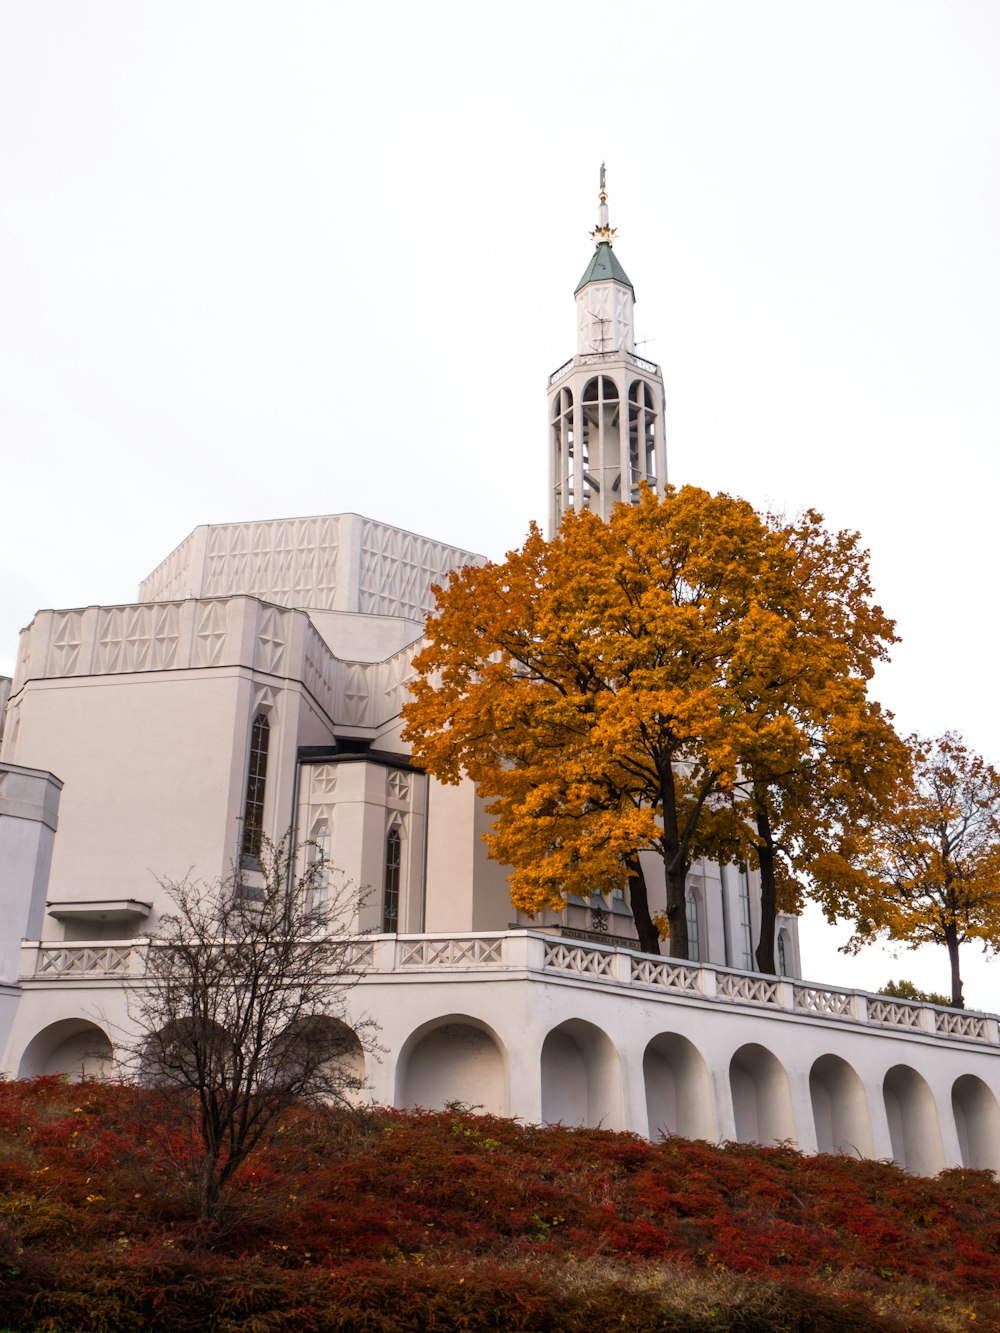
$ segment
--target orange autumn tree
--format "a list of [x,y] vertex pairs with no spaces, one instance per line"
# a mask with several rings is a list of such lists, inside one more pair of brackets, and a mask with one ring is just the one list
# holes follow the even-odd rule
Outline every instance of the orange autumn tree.
[[847,947],[852,953],[881,936],[913,948],[930,942],[945,946],[949,956],[952,1005],[964,1007],[959,951],[962,944],[975,940],[995,949],[1000,946],[1000,775],[983,757],[971,751],[958,734],[949,732],[935,739],[907,738],[912,763],[899,799],[882,807],[873,817],[845,830],[838,846],[817,859],[815,870],[821,901],[828,919],[852,919],[856,931]]
[[856,532],[825,530],[821,516],[810,509],[791,523],[768,517],[781,546],[771,559],[776,563],[751,612],[739,651],[728,668],[727,683],[746,723],[736,790],[748,807],[750,860],[759,868],[761,887],[761,927],[755,955],[759,971],[774,973],[777,911],[799,911],[809,869],[846,824],[853,824],[890,803],[908,761],[888,715],[866,694],[876,661],[888,658],[888,648],[895,640],[894,625],[873,601],[867,555]]
[[[788,803],[795,788],[785,771],[792,756],[814,752],[800,734],[835,692],[807,707],[809,675],[818,680],[825,636],[810,627],[819,614],[809,604],[809,582],[787,527],[763,518],[745,501],[688,487],[658,496],[645,490],[636,506],[618,506],[607,524],[588,511],[568,513],[551,542],[533,527],[524,546],[504,562],[453,572],[427,627],[428,644],[418,656],[412,700],[404,707],[405,734],[417,761],[446,783],[468,775],[477,783],[493,821],[487,840],[491,857],[509,865],[512,901],[527,913],[562,905],[570,894],[608,893],[627,884],[641,948],[660,951],[638,857],[650,850],[662,857],[670,953],[687,957],[686,880],[697,857],[758,861],[744,765],[758,764],[761,790],[782,791]],[[764,769],[764,753],[781,754],[782,768]],[[799,788],[814,796],[815,776]],[[786,645],[808,645],[791,658]]]

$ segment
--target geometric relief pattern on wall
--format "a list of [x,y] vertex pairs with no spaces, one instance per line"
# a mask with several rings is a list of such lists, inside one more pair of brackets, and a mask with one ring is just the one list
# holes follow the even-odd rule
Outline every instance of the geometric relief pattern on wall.
[[127,672],[168,669],[175,664],[179,634],[179,605],[172,603],[107,608],[100,611],[97,618],[94,670],[99,673]]
[[227,621],[227,603],[218,601],[208,602],[200,602],[196,603],[196,613],[191,658],[191,666],[196,667],[205,667],[216,666],[224,660],[228,630]]
[[474,562],[469,553],[367,519],[362,527],[359,587],[359,612],[373,614],[398,615],[413,620],[423,620],[434,604],[430,588],[433,583],[446,584],[448,570]]
[[418,643],[400,650],[390,658],[378,664],[378,695],[381,701],[380,715],[375,719],[375,723],[383,723],[397,716],[409,696],[408,683],[417,677],[412,665],[413,654],[422,646]]
[[138,600],[142,602],[180,600],[191,596],[191,565],[192,539],[189,537],[148,576],[139,586]]
[[55,613],[53,620],[51,646],[51,666],[48,674],[56,676],[74,674],[79,668],[81,647],[83,639],[82,612],[78,611]]
[[357,663],[341,663],[341,681],[342,715],[336,719],[346,724],[359,726],[369,725],[370,701],[369,677],[370,673],[369,664]]
[[333,608],[339,535],[338,516],[328,515],[319,517],[216,526],[209,528],[204,571],[203,594],[207,596],[245,594],[291,607]]
[[392,769],[387,771],[386,796],[388,803],[399,805],[404,805],[409,802],[410,790],[410,782],[408,773],[398,770]]
[[279,674],[283,666],[288,637],[289,626],[286,614],[275,607],[261,607],[257,633],[257,646],[255,656],[255,667],[268,674]]
[[334,814],[334,807],[331,803],[309,804],[306,824],[309,831],[308,837],[314,838],[318,831],[317,825],[326,825],[327,833],[332,833]]
[[332,721],[335,717],[335,699],[333,683],[336,677],[339,664],[325,642],[309,622],[305,628],[302,679],[304,686]]
[[335,795],[337,772],[336,765],[330,764],[316,765],[312,770],[312,777],[311,790],[312,802],[321,802]]

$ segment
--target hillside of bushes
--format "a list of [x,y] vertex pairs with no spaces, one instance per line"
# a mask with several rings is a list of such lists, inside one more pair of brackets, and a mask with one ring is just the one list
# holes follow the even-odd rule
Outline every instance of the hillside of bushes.
[[0,1083],[0,1329],[96,1333],[272,1333],[519,1330],[552,1333],[657,1333],[771,1333],[917,1333],[1000,1328],[1000,1189],[989,1172],[950,1171],[933,1180],[908,1177],[891,1165],[746,1145],[714,1146],[676,1139],[655,1143],[608,1131],[530,1127],[457,1109],[438,1113],[287,1111],[277,1131],[246,1167],[220,1220],[199,1222],[187,1170],[190,1143],[184,1106],[172,1095],[121,1086],[40,1081]]

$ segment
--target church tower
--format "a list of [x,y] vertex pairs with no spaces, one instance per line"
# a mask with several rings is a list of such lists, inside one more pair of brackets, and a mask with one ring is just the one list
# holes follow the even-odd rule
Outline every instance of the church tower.
[[635,503],[641,481],[661,491],[667,478],[663,430],[664,390],[660,366],[635,355],[633,286],[612,248],[616,230],[610,227],[603,163],[601,167],[598,224],[591,234],[596,250],[576,289],[577,319],[577,353],[549,377],[550,485],[549,534],[553,535],[567,508],[591,508],[606,520],[617,502]]

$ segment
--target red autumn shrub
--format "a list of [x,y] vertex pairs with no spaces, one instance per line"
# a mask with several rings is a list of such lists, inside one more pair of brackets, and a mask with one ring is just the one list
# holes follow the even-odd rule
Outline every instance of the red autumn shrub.
[[216,1329],[366,1330],[488,1328],[720,1330],[941,1330],[1000,1327],[1000,1190],[990,1172],[950,1171],[933,1180],[907,1176],[890,1164],[829,1157],[804,1157],[787,1148],[645,1140],[607,1131],[537,1127],[456,1111],[438,1113],[289,1111],[272,1141],[243,1165],[233,1206],[215,1227],[202,1223],[183,1169],[188,1107],[177,1096],[116,1085],[68,1085],[52,1079],[0,1085],[0,1328],[41,1330]]

